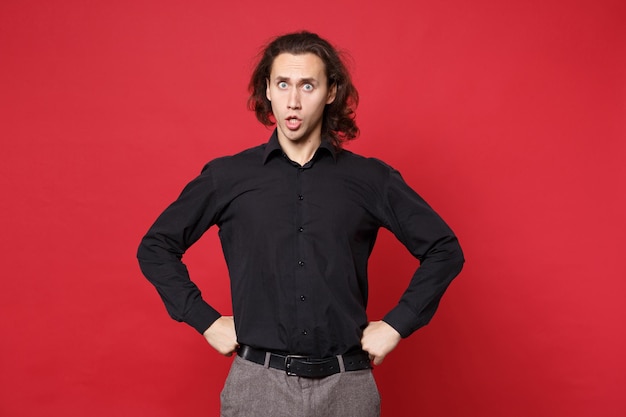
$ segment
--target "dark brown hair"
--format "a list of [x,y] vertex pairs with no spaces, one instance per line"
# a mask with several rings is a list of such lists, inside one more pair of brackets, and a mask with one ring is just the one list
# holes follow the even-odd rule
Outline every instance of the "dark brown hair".
[[322,124],[322,136],[330,139],[335,147],[339,149],[344,142],[357,138],[359,130],[355,122],[355,110],[358,104],[358,92],[352,83],[350,75],[339,52],[327,41],[312,33],[303,31],[280,36],[271,41],[264,49],[260,55],[260,59],[251,77],[249,88],[250,96],[248,100],[248,108],[254,111],[258,120],[267,127],[275,124],[270,102],[266,96],[266,83],[269,78],[274,60],[279,54],[288,53],[296,55],[311,53],[319,57],[324,63],[329,89],[335,84],[337,89],[335,101],[325,106]]

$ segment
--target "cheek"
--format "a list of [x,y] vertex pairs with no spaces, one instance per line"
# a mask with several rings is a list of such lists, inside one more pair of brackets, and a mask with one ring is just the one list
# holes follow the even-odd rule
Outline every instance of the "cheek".
[[322,114],[323,113],[326,106],[326,102],[324,99],[320,99],[315,102],[316,113],[318,114]]
[[279,105],[279,100],[275,98],[273,99],[275,100],[270,100],[270,105],[272,109],[274,112],[281,107]]
[[276,101],[276,100],[270,102],[271,112],[275,120],[277,121],[282,119],[280,107]]

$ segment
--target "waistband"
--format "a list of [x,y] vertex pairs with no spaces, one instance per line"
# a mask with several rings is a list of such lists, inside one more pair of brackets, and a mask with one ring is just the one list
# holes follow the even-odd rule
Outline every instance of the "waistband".
[[373,368],[366,352],[359,352],[318,359],[300,355],[289,355],[279,354],[254,348],[247,345],[241,345],[237,352],[238,356],[246,360],[272,368],[284,371],[290,376],[296,376],[308,378],[321,378],[341,372],[345,372],[369,369]]

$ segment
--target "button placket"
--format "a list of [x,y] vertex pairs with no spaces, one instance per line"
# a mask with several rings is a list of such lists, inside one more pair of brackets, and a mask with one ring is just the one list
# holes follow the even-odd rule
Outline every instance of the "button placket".
[[307,298],[308,285],[307,280],[307,270],[305,226],[306,221],[305,217],[306,207],[304,204],[305,198],[305,194],[303,191],[303,178],[306,174],[307,170],[299,168],[296,175],[297,180],[295,228],[294,232],[296,245],[296,259],[297,263],[296,278],[296,296],[300,306],[297,310],[297,326],[300,337],[304,337],[308,338],[309,333],[310,317],[309,319],[310,312],[304,303]]

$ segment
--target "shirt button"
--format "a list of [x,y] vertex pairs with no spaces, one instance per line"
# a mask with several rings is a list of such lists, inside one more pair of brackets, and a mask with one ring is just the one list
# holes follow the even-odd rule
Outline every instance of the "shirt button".
[[304,266],[305,263],[303,261],[299,261],[298,264],[300,266]]
[[305,301],[306,300],[306,296],[302,295],[301,294],[300,299],[301,301]]
[[301,232],[305,231],[304,230],[304,228],[303,227],[299,227],[298,231]]

